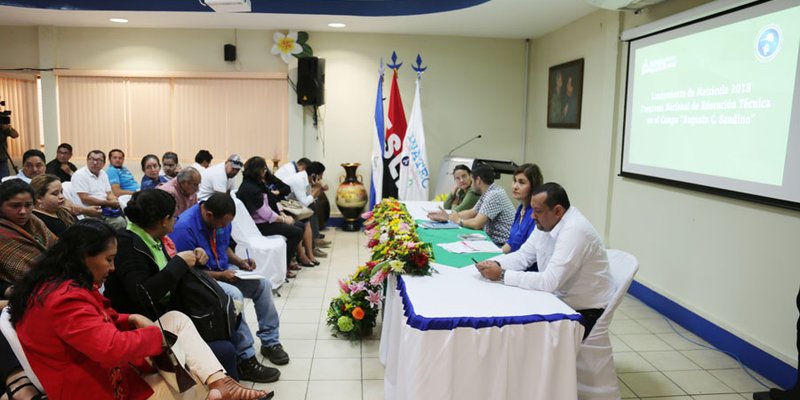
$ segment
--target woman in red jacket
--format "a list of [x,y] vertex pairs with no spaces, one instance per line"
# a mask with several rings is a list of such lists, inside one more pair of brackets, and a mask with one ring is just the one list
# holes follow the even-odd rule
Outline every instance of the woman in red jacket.
[[272,393],[246,389],[230,378],[197,332],[189,318],[178,312],[170,312],[159,318],[163,327],[177,336],[177,346],[186,352],[186,364],[201,384],[182,394],[177,393],[152,368],[147,358],[161,353],[163,340],[160,329],[144,316],[136,314],[119,314],[109,306],[110,302],[97,291],[113,269],[116,250],[116,232],[104,222],[89,219],[81,221],[64,231],[60,239],[15,287],[10,304],[11,318],[32,368],[42,383],[49,399],[112,399],[185,398],[238,399],[252,400],[272,397]]

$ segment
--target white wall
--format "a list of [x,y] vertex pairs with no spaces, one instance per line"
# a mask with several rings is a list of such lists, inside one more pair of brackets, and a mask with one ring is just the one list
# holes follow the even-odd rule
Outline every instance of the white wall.
[[[608,246],[632,252],[642,264],[636,279],[652,289],[792,365],[797,365],[797,351],[795,347],[796,296],[800,279],[799,259],[800,213],[721,197],[618,177],[621,144],[622,98],[624,91],[627,47],[616,39],[622,30],[652,21],[706,2],[701,0],[665,2],[642,15],[598,11],[533,42],[529,154],[542,167],[546,179],[563,183],[575,205],[582,209],[603,235]],[[582,130],[545,129],[547,67],[582,57],[586,59]]]

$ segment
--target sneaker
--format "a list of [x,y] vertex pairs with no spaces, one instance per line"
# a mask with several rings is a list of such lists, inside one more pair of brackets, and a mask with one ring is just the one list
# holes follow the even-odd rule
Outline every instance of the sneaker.
[[318,248],[314,248],[313,250],[313,254],[315,258],[316,257],[322,258],[327,257],[327,253],[326,253]]
[[261,346],[261,354],[265,357],[271,362],[276,365],[284,365],[288,363],[290,359],[287,353],[283,349],[281,344],[277,344],[270,346]]
[[238,371],[240,380],[250,381],[260,383],[269,383],[277,381],[280,376],[280,372],[277,368],[268,367],[258,362],[255,356],[254,356],[249,359],[239,362],[238,367]]

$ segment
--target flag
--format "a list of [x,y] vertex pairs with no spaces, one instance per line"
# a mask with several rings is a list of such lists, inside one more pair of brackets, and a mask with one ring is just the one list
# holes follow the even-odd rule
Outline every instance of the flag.
[[418,74],[414,99],[406,133],[402,148],[398,189],[400,200],[428,201],[430,174],[425,141],[421,108],[420,89],[420,74]]
[[383,61],[380,65],[374,116],[375,131],[373,135],[373,147],[371,161],[372,168],[371,173],[371,182],[369,207],[370,211],[382,198],[383,178],[384,171],[383,166],[383,155],[385,130],[383,100],[383,93],[382,89],[384,77],[384,72]]
[[383,159],[384,167],[382,196],[398,198],[398,189],[397,182],[399,178],[399,170],[401,159],[402,146],[406,131],[406,120],[397,82],[397,69],[394,70],[389,100],[387,117],[388,125],[386,128]]

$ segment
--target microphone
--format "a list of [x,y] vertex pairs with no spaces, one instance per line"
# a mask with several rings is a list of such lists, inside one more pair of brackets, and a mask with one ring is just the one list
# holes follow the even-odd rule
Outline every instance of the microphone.
[[478,136],[473,137],[465,142],[452,149],[447,155],[450,156],[456,150],[460,148],[477,139],[482,138],[482,135],[480,134],[476,135]]

